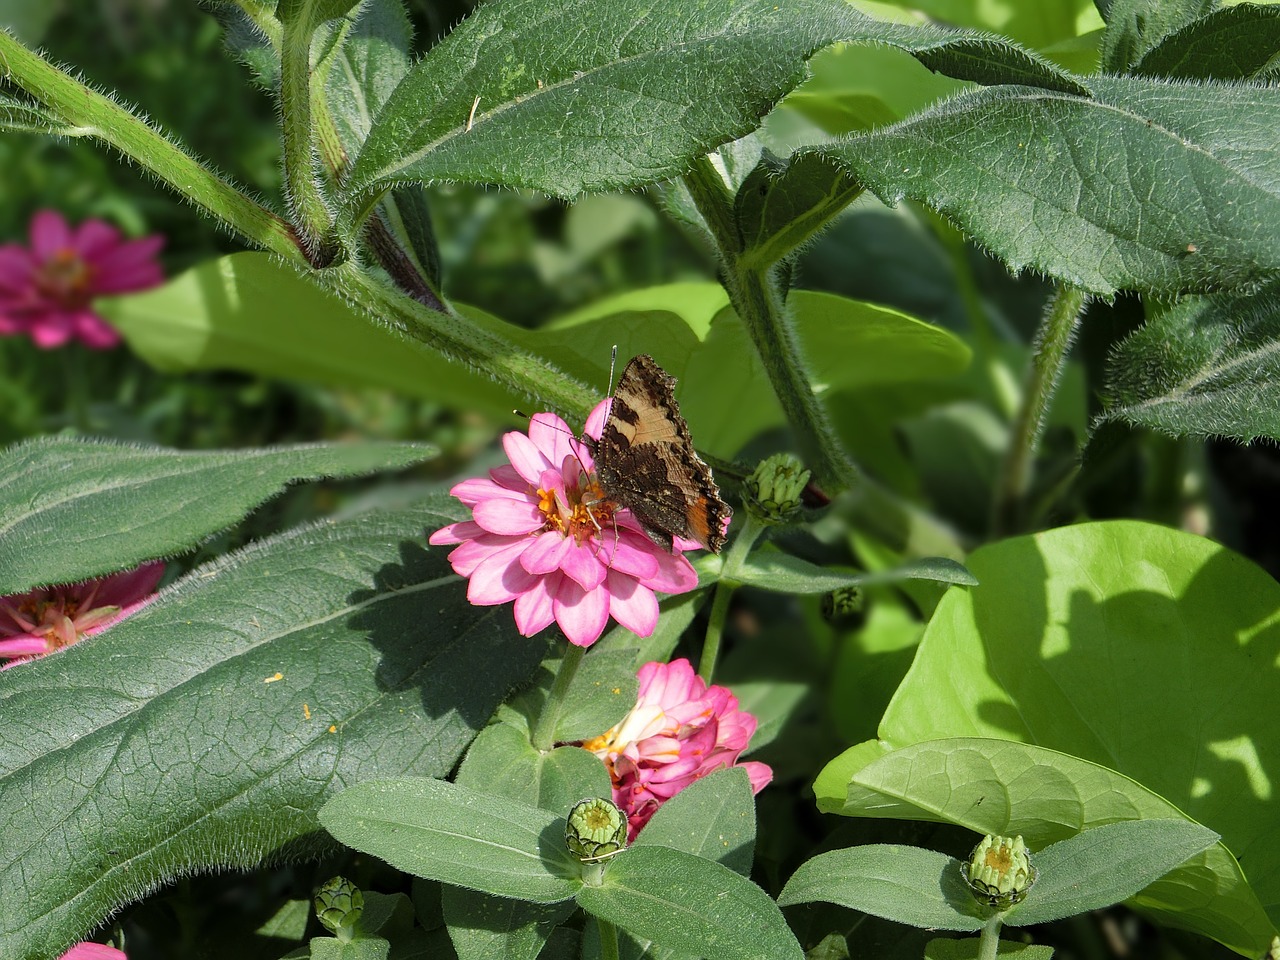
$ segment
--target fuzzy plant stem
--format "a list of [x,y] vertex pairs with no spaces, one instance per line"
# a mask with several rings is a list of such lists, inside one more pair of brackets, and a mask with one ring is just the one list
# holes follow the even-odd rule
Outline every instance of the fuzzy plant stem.
[[977,955],[977,960],[994,960],[998,956],[999,944],[999,936],[1002,925],[1001,915],[994,915],[987,920],[980,934]]
[[1083,290],[1059,283],[1046,309],[1036,340],[1022,400],[1012,428],[1011,443],[1000,472],[993,513],[993,533],[998,537],[1020,531],[1026,497],[1030,488],[1034,458],[1046,413],[1059,381],[1087,299]]
[[0,30],[0,74],[63,120],[78,133],[101,139],[251,242],[297,264],[308,262],[291,225],[259,204],[168,140],[165,136],[123,106],[87,86],[21,44],[12,35]]
[[316,24],[306,9],[284,21],[281,48],[280,94],[284,176],[287,194],[296,227],[314,266],[325,267],[338,257],[339,249],[333,230],[333,219],[320,185],[316,135],[312,117],[312,76],[310,52]]
[[600,939],[600,960],[619,960],[620,955],[617,929],[611,922],[595,917]]
[[742,258],[743,244],[734,213],[733,200],[724,181],[707,156],[699,159],[683,179],[715,240],[722,263],[722,279],[734,307],[752,341],[797,438],[805,460],[830,494],[851,488],[858,482],[858,471],[846,455],[822,407],[812,392],[804,369],[799,346],[773,275],[767,268],[748,265]]
[[749,513],[744,511],[746,519],[744,527],[731,543],[725,555],[719,577],[716,582],[703,649],[699,663],[698,675],[707,685],[711,684],[726,623],[730,601],[733,593],[741,583],[740,573],[749,553],[766,528]]
[[553,747],[555,732],[566,705],[566,696],[585,653],[585,648],[572,644],[568,644],[555,677],[551,691],[536,721],[531,738],[533,747],[540,752],[547,752]]

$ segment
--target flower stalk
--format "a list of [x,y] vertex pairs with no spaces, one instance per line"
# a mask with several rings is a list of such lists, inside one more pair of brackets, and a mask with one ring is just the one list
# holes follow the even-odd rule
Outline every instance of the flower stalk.
[[566,697],[587,648],[573,644],[567,644],[548,698],[536,722],[531,738],[533,747],[540,752],[548,752],[554,745],[555,732],[566,705]]
[[731,543],[723,558],[721,570],[715,586],[703,648],[699,662],[698,675],[705,683],[710,684],[713,677],[733,592],[741,585],[740,575],[747,556],[766,528],[748,511],[743,511],[746,519],[743,527]]
[[988,918],[981,931],[978,945],[977,960],[994,960],[998,955],[1002,919],[999,913]]

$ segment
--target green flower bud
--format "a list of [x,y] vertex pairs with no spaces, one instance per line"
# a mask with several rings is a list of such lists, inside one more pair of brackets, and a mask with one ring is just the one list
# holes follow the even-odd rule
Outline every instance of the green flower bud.
[[821,613],[828,622],[838,626],[845,626],[857,623],[864,609],[864,595],[860,587],[854,586],[840,588],[823,596],[821,603]]
[[625,813],[609,800],[601,798],[586,798],[574,805],[568,816],[565,833],[565,842],[571,852],[583,863],[592,863],[602,861],[614,856],[626,848],[628,828],[628,819]]
[[811,474],[793,454],[775,454],[761,462],[742,487],[744,503],[749,513],[758,521],[767,525],[775,525],[787,522],[798,513],[802,504],[801,494],[809,483]]
[[974,850],[965,869],[965,878],[977,900],[1002,911],[1022,901],[1038,876],[1031,863],[1025,843],[1020,835],[1011,839],[1000,836],[987,835]]
[[336,876],[322,885],[314,898],[314,905],[318,919],[327,929],[339,935],[344,928],[353,928],[363,913],[364,899],[359,888],[341,876]]

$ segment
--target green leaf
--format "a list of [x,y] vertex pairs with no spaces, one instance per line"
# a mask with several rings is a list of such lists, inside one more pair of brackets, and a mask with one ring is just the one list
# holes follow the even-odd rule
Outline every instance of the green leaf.
[[656,182],[682,173],[692,158],[751,131],[767,110],[804,78],[804,61],[817,50],[842,39],[908,47],[928,67],[985,82],[1023,82],[1080,92],[1077,83],[1036,56],[976,31],[953,32],[874,21],[837,0],[794,0],[784,5],[765,0],[716,0],[692,8],[683,0],[658,0],[639,12],[585,0],[509,0],[481,7],[416,65],[377,118],[352,175],[353,196],[394,182],[452,180],[523,186],[565,197]]
[[528,902],[550,904],[570,899],[581,886],[580,867],[564,845],[564,817],[512,799],[484,794],[439,779],[403,779],[365,782],[343,792],[323,806],[319,820],[335,838],[361,852],[370,853],[409,874]]
[[775,903],[758,886],[719,863],[666,847],[636,845],[609,861],[601,887],[582,886],[576,900],[586,911],[654,944],[694,956],[712,956],[726,960],[802,960],[804,954]]
[[[636,703],[638,684],[634,647],[614,651],[592,650],[584,657],[565,697],[554,735],[557,742],[574,742],[601,735],[623,719]],[[535,696],[538,711],[542,709],[542,698]],[[544,693],[541,688],[535,693]]]
[[553,905],[536,904],[484,894],[454,886],[445,886],[442,892],[443,907],[450,938],[459,960],[535,960],[540,954],[552,931],[577,909],[572,901]]
[[279,0],[276,9],[276,16],[283,22],[294,20],[301,20],[313,25],[344,16],[362,1],[360,0]]
[[1263,437],[1280,438],[1280,289],[1272,286],[1253,297],[1219,296],[1187,299],[1150,320],[1118,346],[1109,361],[1105,411],[1098,421],[1115,420],[1153,428],[1174,436],[1224,436],[1247,442]]
[[1112,905],[1130,897],[1217,842],[1217,833],[1184,819],[1157,819],[1116,822],[1088,830],[1036,853],[1032,861],[1040,875],[1024,902],[1013,909],[1005,922],[1011,926],[1027,926],[1073,916]]
[[132,567],[144,561],[185,552],[205,538],[234,524],[258,505],[279,494],[290,481],[331,476],[349,476],[402,467],[430,458],[436,451],[431,446],[416,444],[313,445],[252,450],[195,452],[64,438],[44,438],[18,444],[0,453],[0,596],[42,585],[68,583]]
[[679,792],[660,807],[636,838],[633,846],[662,846],[718,862],[744,876],[749,874],[753,860],[756,831],[754,799],[746,771],[739,769],[725,769],[700,779]]
[[[815,785],[822,810],[846,814],[955,823],[979,833],[1022,834],[1032,848],[1118,820],[1184,818],[1180,809],[1133,781],[1105,767],[1042,747],[1008,741],[962,738],[929,741],[892,750],[874,741],[851,749],[831,763]],[[1131,902],[1167,923],[1194,929],[1227,944],[1241,944],[1262,937],[1271,924],[1234,857],[1219,843],[1167,878],[1153,884]],[[835,803],[835,792],[845,792],[843,804]]]
[[0,883],[15,891],[0,921],[0,957],[43,956],[82,938],[105,918],[155,886],[195,872],[256,866],[266,860],[316,855],[328,849],[315,817],[322,804],[339,790],[375,776],[446,775],[506,692],[532,674],[543,645],[517,636],[507,610],[478,611],[465,600],[465,585],[450,569],[443,550],[425,550],[422,532],[457,519],[458,509],[441,498],[415,508],[330,522],[269,539],[193,572],[164,591],[156,601],[107,631],[55,654],[5,672],[0,697],[6,722],[0,732]]
[[[1280,837],[1256,827],[1280,818],[1267,770],[1280,769],[1280,731],[1257,725],[1254,705],[1280,696],[1280,672],[1257,669],[1259,655],[1280,641],[1280,585],[1251,562],[1208,540],[1150,524],[1119,521],[1083,524],[983,547],[966,559],[983,586],[977,591],[949,591],[932,618],[910,671],[882,719],[880,736],[890,750],[944,737],[993,737],[1038,744],[1111,769],[1164,798],[1179,812],[1217,831],[1242,864],[1274,928],[1280,916],[1280,874],[1261,865],[1280,862]],[[1227,858],[1205,873],[1180,872],[1182,890],[1167,890],[1164,920],[1200,929],[1248,953],[1264,951],[1261,928],[1267,925],[1252,891],[1231,877],[1237,868]],[[943,818],[982,817],[964,824],[980,832],[1019,832],[1048,843],[1066,834],[1049,829],[1037,835],[1020,807],[989,823],[987,809],[1018,773],[1007,770],[984,781],[972,771]],[[1052,793],[1079,809],[1081,798],[1109,799],[1103,819],[1129,818],[1123,810],[1140,790],[1120,784],[1076,796],[1072,769]],[[1209,745],[1191,753],[1178,746],[1194,740]],[[959,767],[943,755],[936,762],[953,771]],[[971,815],[965,810],[984,796]]]
[[804,595],[817,595],[849,586],[899,582],[906,579],[922,579],[973,586],[979,583],[962,564],[948,558],[936,557],[911,561],[893,569],[871,573],[841,573],[776,550],[756,550],[744,563],[737,578],[742,584],[776,592]]
[[410,68],[410,48],[412,41],[412,29],[404,4],[398,0],[363,0],[354,23],[333,59],[325,85],[327,105],[342,145],[350,160],[354,159],[369,132],[373,119]]
[[1102,49],[1102,68],[1106,73],[1124,74],[1164,37],[1210,12],[1214,5],[1213,0],[1109,0],[1105,15],[1107,23]]
[[983,916],[962,875],[960,862],[943,854],[912,846],[876,844],[830,851],[812,858],[798,868],[777,898],[780,906],[820,901],[833,903],[912,926],[977,932],[985,925]]
[[894,127],[846,139],[814,151],[846,162],[856,176],[885,199],[915,198],[946,215],[1015,269],[1034,268],[1103,295],[1127,288],[1165,295],[1252,285],[1280,271],[1280,157],[1270,133],[1280,125],[1280,100],[1272,89],[1161,82],[1137,78],[1099,77],[1088,80],[1093,100],[1040,90],[992,89],[964,95]]
[[[979,960],[979,938],[948,939],[940,938],[930,941],[926,946],[924,956],[925,960]],[[1048,946],[1001,940],[998,946],[998,957],[1016,957],[1022,960],[1050,960],[1054,954],[1053,948]]]
[[1251,80],[1274,71],[1280,50],[1280,8],[1251,4],[1243,4],[1213,11],[1166,36],[1133,66],[1134,75],[1195,80]]
[[498,723],[486,728],[474,741],[458,773],[458,784],[478,793],[512,798],[566,818],[572,805],[585,797],[612,795],[607,769],[596,756],[578,747],[564,746],[545,753],[533,749],[525,732],[510,724]]
[[387,960],[390,954],[390,944],[387,940],[380,938],[361,939],[352,941],[344,941],[331,937],[321,937],[310,940],[310,960]]
[[78,136],[81,132],[70,126],[40,104],[0,92],[0,129],[22,133],[34,133],[58,136]]
[[769,154],[747,177],[735,196],[735,212],[744,241],[743,261],[760,267],[774,264],[820,231],[863,191],[861,184],[851,177],[843,166],[827,158],[812,154],[802,154],[784,162]]

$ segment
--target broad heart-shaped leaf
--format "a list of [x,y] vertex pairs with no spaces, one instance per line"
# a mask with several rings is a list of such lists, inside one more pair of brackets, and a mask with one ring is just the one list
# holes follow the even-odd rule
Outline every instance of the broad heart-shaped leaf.
[[482,6],[417,64],[378,116],[353,173],[351,191],[358,204],[365,192],[398,181],[460,180],[528,187],[565,197],[656,182],[681,173],[693,157],[750,132],[769,108],[804,78],[804,61],[819,49],[841,40],[888,43],[912,50],[927,66],[983,82],[1029,83],[1082,92],[1076,82],[1041,59],[1006,42],[973,30],[952,32],[874,21],[839,0],[716,0],[691,6],[686,0],[610,3],[597,0],[507,0]]
[[1105,411],[1099,420],[1115,420],[1150,427],[1175,436],[1224,436],[1247,442],[1262,437],[1280,439],[1280,285],[1271,284],[1256,296],[1189,298],[1150,320],[1121,343],[1109,359]]
[[553,904],[568,900],[581,888],[580,866],[564,845],[564,818],[514,799],[489,795],[438,779],[410,778],[361,783],[330,800],[320,812],[320,821],[335,838],[359,851],[376,855],[398,869],[422,877],[532,903]]
[[862,186],[836,161],[814,154],[800,154],[786,163],[771,155],[766,156],[745,180],[735,196],[735,212],[744,241],[744,260],[760,265],[769,265],[778,261],[822,229],[862,192]]
[[972,586],[979,583],[963,565],[949,558],[933,557],[912,561],[892,569],[871,573],[844,573],[818,566],[800,558],[771,549],[764,549],[751,554],[736,577],[743,584],[770,591],[802,595],[824,594],[843,587],[898,582],[909,579],[921,579]]
[[1213,11],[1163,38],[1158,45],[1148,50],[1131,70],[1135,75],[1197,80],[1248,80],[1273,72],[1280,49],[1280,8],[1246,3]]
[[422,547],[423,532],[458,518],[457,507],[442,497],[414,509],[366,514],[266,540],[190,574],[128,620],[78,645],[4,672],[0,700],[0,881],[11,894],[0,922],[0,956],[22,960],[48,960],[123,904],[175,877],[326,850],[315,816],[323,802],[343,788],[374,777],[447,774],[508,689],[532,673],[544,645],[516,636],[504,610],[476,611],[442,552]]
[[690,956],[710,956],[727,960],[802,960],[804,954],[775,903],[765,892],[749,880],[714,861],[662,846],[634,846],[608,862],[601,887],[582,886],[576,900],[587,911],[640,938]]
[[313,445],[236,451],[187,451],[66,438],[46,438],[21,443],[0,453],[0,595],[15,593],[37,586],[72,582],[134,566],[146,560],[175,555],[234,523],[295,480],[333,476],[349,476],[405,466],[431,457],[436,450],[420,444]]
[[1006,923],[1011,926],[1026,926],[1081,914],[1125,900],[1217,842],[1217,833],[1183,818],[1125,821],[1100,826],[1053,845],[1033,856],[1032,861],[1040,875],[1025,901],[1012,911]]
[[914,926],[949,930],[978,931],[985,925],[977,904],[963,879],[959,862],[944,854],[916,847],[878,844],[828,851],[799,866],[777,898],[781,907],[821,900]]
[[[856,746],[831,762],[814,785],[821,810],[852,815],[951,822],[984,834],[1023,835],[1033,851],[1064,837],[1120,820],[1165,820],[1185,815],[1177,807],[1132,780],[1102,766],[1039,746],[1005,740],[961,738],[928,741],[892,750],[875,741]],[[1150,885],[1130,902],[1163,921],[1189,927],[1247,953],[1270,936],[1271,922],[1230,852],[1219,842],[1164,879]]]
[[1270,88],[1163,82],[1140,78],[1098,77],[1087,80],[1093,99],[1040,90],[999,88],[962,95],[904,123],[814,149],[846,162],[854,174],[884,199],[914,198],[943,213],[1015,269],[1034,268],[1102,295],[1126,288],[1162,295],[1250,286],[1280,272],[1280,154],[1272,134],[1280,125],[1280,93]]
[[[1119,521],[1083,524],[987,546],[968,556],[967,564],[983,585],[977,591],[949,591],[932,618],[912,667],[881,721],[880,737],[891,749],[942,737],[975,736],[1024,741],[1068,753],[1116,771],[1160,795],[1190,817],[1220,833],[1224,844],[1242,861],[1249,883],[1275,923],[1280,917],[1280,835],[1261,827],[1280,819],[1267,771],[1280,768],[1280,730],[1256,723],[1254,704],[1280,696],[1280,672],[1274,664],[1279,635],[1280,585],[1253,564],[1209,540],[1149,524]],[[1236,908],[1229,902],[1209,901],[1205,908],[1228,913]],[[1203,750],[1186,751],[1183,743],[1205,743]],[[1244,949],[1261,951],[1260,945],[1244,941]]]
[[1213,10],[1214,0],[1108,0],[1105,16],[1107,24],[1102,47],[1102,69],[1109,73],[1128,73],[1130,67],[1165,36],[1183,27]]
[[633,846],[662,846],[716,861],[745,876],[749,874],[752,865],[756,832],[754,800],[746,770],[726,768],[692,783],[662,805],[637,836]]

